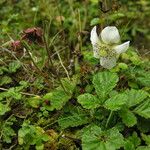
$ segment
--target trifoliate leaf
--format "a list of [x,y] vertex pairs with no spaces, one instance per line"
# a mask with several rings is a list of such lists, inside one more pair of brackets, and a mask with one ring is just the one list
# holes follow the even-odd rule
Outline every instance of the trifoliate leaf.
[[139,115],[147,119],[150,118],[150,100],[147,100],[140,105],[141,106],[136,107],[133,111]]
[[102,131],[101,128],[95,125],[91,125],[93,126],[89,126],[89,128],[87,128],[84,132],[82,136],[82,146],[83,150],[114,150],[118,149],[123,146],[124,142],[123,136],[119,133],[118,129],[114,128],[111,129],[106,131]]
[[100,102],[101,101],[97,98],[95,98],[97,97],[93,95],[88,93],[84,93],[86,94],[83,94],[79,96],[78,96],[77,100],[78,98],[78,103],[80,103],[83,107],[84,108],[89,109],[93,109],[98,107]]
[[120,110],[119,114],[122,119],[122,121],[126,126],[130,127],[134,126],[137,122],[137,118],[136,117],[134,114],[135,113],[132,113],[128,108],[124,108]]
[[136,105],[143,101],[148,95],[147,92],[146,92],[143,90],[137,90],[131,89],[131,90],[126,92],[126,93],[128,96],[128,104],[127,102],[128,107],[131,107]]
[[126,94],[117,94],[119,95],[114,95],[116,96],[112,97],[105,101],[104,106],[108,109],[112,110],[113,111],[119,110],[123,107],[122,106],[126,104],[127,100],[127,98],[128,98]]
[[118,81],[119,80],[117,74],[115,73],[104,71],[106,72],[100,72],[95,75],[94,74],[93,80],[93,84],[95,88],[97,94],[101,100],[101,102],[104,102],[104,98],[108,95],[108,93],[112,91],[112,90],[116,85],[116,84]]

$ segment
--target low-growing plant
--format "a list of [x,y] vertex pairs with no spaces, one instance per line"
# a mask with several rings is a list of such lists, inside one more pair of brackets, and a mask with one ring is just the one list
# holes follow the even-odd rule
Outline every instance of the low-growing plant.
[[[71,0],[59,1],[44,0],[40,1],[9,1],[1,0],[0,5],[8,5],[2,20],[3,34],[14,31],[14,34],[24,30],[14,38],[9,35],[9,42],[3,42],[1,47],[0,72],[0,137],[0,149],[29,150],[94,150],[150,150],[150,69],[150,65],[149,58],[138,53],[133,42],[139,34],[146,34],[145,41],[149,38],[147,29],[142,29],[145,24],[139,26],[137,18],[142,12],[135,13],[138,7],[146,12],[140,17],[143,22],[150,12],[147,10],[149,2],[142,0],[138,2],[129,1],[128,5],[124,5],[127,1],[123,0],[119,2],[115,1],[100,1],[96,0],[84,1],[75,1]],[[26,12],[24,18],[17,13],[17,9]],[[15,13],[10,17],[6,16],[7,13]],[[6,40],[6,35],[1,35],[4,41]],[[119,34],[118,26],[120,28],[121,34]],[[4,10],[3,8],[0,12],[1,15]],[[136,24],[130,24],[135,20]],[[40,27],[32,27],[37,24]],[[29,22],[23,21],[26,18]],[[122,39],[128,42],[121,42]],[[100,13],[100,17],[95,15]],[[30,28],[23,30],[27,26]],[[15,4],[11,7],[10,8],[10,4]],[[121,3],[124,7],[120,8]],[[126,10],[129,6],[130,11]],[[91,28],[88,27],[91,22]],[[98,34],[101,29],[100,36]],[[6,25],[13,25],[10,27]]]

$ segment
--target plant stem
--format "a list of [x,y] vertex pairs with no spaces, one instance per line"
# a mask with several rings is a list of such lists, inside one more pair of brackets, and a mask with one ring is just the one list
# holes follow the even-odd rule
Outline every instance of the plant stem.
[[[32,96],[36,96],[41,97],[38,95],[32,94],[24,92],[18,92],[24,95]],[[4,91],[8,91],[10,89],[0,88],[0,90]]]
[[63,63],[58,51],[57,51],[55,47],[55,50],[59,59],[60,63],[64,69],[66,73],[68,79],[70,80],[70,77],[68,72],[66,68]]
[[60,83],[61,86],[66,94],[68,94],[68,93],[63,84],[57,72],[54,67],[54,63],[53,63],[49,49],[49,45],[48,47],[47,41],[45,37],[45,35],[42,37],[44,38],[45,48],[48,55],[49,63],[50,61],[52,69],[55,74],[57,78]]
[[111,111],[107,120],[105,127],[107,128],[110,121],[112,117],[113,113],[113,111]]
[[40,75],[44,77],[45,81],[48,82],[49,86],[50,88],[51,86],[50,87],[51,83],[45,75],[37,65],[32,56],[30,50],[31,52],[31,49],[29,45],[24,41],[23,40],[23,44],[25,47],[27,52],[30,57],[31,60],[37,71]]

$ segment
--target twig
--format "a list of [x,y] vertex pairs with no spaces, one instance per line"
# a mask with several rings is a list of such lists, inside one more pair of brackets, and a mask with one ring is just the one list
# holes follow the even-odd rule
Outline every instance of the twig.
[[40,75],[44,77],[46,82],[48,82],[48,83],[51,88],[50,84],[51,86],[51,82],[49,80],[41,70],[37,65],[32,56],[30,51],[31,51],[30,45],[29,47],[28,45],[24,40],[23,43],[26,48],[26,50],[28,54],[29,55],[31,60],[39,74],[42,74]]
[[60,63],[64,69],[66,73],[68,79],[70,80],[70,77],[68,72],[66,68],[63,64],[62,60],[57,50],[55,49],[56,52],[60,61]]
[[[21,94],[31,96],[40,96],[38,95],[32,94],[24,92],[20,92]],[[0,88],[0,90],[4,91],[8,91],[9,89],[4,88]]]
[[[49,47],[47,43],[47,41],[45,37],[46,36],[43,36],[45,44],[45,48],[47,52],[49,60],[51,64],[51,66],[57,78],[60,83],[61,86],[66,94],[68,94],[68,93],[61,80],[57,72],[54,67],[54,64],[51,58],[51,53],[50,55]],[[51,43],[52,45],[52,40]]]

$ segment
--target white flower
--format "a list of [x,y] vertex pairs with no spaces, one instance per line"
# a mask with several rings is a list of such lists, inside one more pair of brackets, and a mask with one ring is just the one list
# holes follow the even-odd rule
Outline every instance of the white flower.
[[116,64],[117,58],[120,54],[126,52],[127,48],[128,49],[130,41],[128,41],[122,44],[118,45],[118,44],[120,41],[120,37],[118,29],[114,26],[109,26],[104,28],[101,32],[100,37],[97,34],[96,30],[96,26],[91,30],[91,34],[90,38],[93,48],[93,53],[95,58],[100,58],[100,64],[105,68],[109,69],[113,68]]

